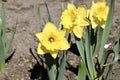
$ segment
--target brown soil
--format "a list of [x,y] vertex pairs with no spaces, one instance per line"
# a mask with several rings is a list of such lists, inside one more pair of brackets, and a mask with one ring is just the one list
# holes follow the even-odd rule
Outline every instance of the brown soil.
[[[11,28],[15,23],[17,18],[18,18],[18,24],[17,29],[14,40],[12,44],[11,48],[7,54],[7,57],[5,58],[9,57],[14,51],[14,54],[6,64],[6,69],[5,73],[0,73],[0,80],[48,80],[48,77],[45,76],[47,76],[46,69],[44,69],[44,67],[39,65],[39,64],[35,59],[32,54],[33,52],[35,55],[36,51],[35,50],[37,47],[38,42],[35,36],[35,34],[41,30],[41,26],[39,24],[36,11],[36,6],[40,6],[41,10],[42,18],[44,18],[47,22],[47,13],[45,7],[44,0],[8,0],[5,5],[6,9],[7,21],[7,28]],[[68,55],[68,63],[72,66],[68,68],[65,72],[64,80],[68,80],[65,78],[69,75],[71,79],[72,80],[77,80],[76,71],[77,71],[77,67],[79,63],[79,58],[78,56],[71,53],[71,54]],[[115,14],[113,24],[108,42],[113,42],[114,38],[120,30],[120,0],[116,0],[115,9]],[[56,25],[58,25],[60,20],[61,10],[61,0],[46,0],[49,8],[50,9],[50,13]],[[120,72],[120,60],[114,65],[113,70],[111,77],[111,80],[119,80],[120,76],[119,74]],[[75,4],[77,5],[82,4],[87,4],[88,7],[90,7],[91,0],[77,0],[80,2]],[[7,38],[9,38],[10,32],[11,31],[7,31]],[[66,3],[70,2],[71,1],[65,0],[63,1]],[[1,0],[0,2],[0,13],[1,11]]]

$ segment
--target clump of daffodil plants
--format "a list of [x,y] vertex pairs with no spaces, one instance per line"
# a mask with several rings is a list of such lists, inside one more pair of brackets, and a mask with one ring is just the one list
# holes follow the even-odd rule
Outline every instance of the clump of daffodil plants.
[[6,40],[6,21],[5,8],[4,6],[5,2],[3,1],[1,2],[2,6],[2,9],[1,14],[2,14],[0,18],[0,71],[3,72],[5,71],[5,64],[6,54],[8,51],[10,47],[13,40],[16,29],[16,24],[14,30],[12,31],[12,35],[11,35],[9,40],[8,41],[7,43]]
[[[118,55],[120,51],[120,34],[116,37],[115,44],[114,42],[113,48],[106,50],[104,48],[106,42],[111,28],[113,18],[115,1],[113,0],[111,0],[111,4],[109,6],[106,1],[107,0],[100,0],[96,2],[93,0],[92,0],[92,4],[90,8],[88,9],[85,5],[81,5],[77,7],[73,4],[75,3],[70,3],[67,5],[67,9],[64,9],[61,16],[61,20],[60,25],[61,23],[62,28],[57,29],[50,17],[49,10],[46,3],[46,7],[48,14],[48,22],[46,22],[42,32],[36,34],[36,36],[39,40],[39,44],[37,50],[38,54],[44,55],[46,60],[48,74],[50,80],[62,80],[63,75],[64,73],[66,62],[66,56],[67,52],[70,47],[70,43],[69,43],[71,39],[69,34],[73,33],[80,56],[81,57],[78,74],[78,80],[109,80],[112,69],[113,64],[118,60]],[[111,61],[107,62],[108,58],[110,54],[113,54],[112,57]],[[105,70],[105,68],[109,68],[106,70],[106,74],[104,74]],[[68,39],[64,37],[68,34]],[[58,56],[62,54],[62,58]],[[83,34],[84,32],[84,36],[83,38]]]

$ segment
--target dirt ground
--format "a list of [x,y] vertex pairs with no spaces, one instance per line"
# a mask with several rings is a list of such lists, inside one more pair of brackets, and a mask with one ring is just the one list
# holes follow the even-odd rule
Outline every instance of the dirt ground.
[[[7,34],[7,38],[9,38],[10,34],[9,28],[10,28],[15,24],[17,17],[18,19],[18,24],[17,29],[14,40],[12,44],[11,48],[7,54],[6,58],[12,54],[14,51],[14,54],[11,59],[7,61],[6,65],[6,69],[5,73],[0,73],[0,80],[48,80],[48,77],[45,76],[47,75],[46,71],[43,66],[40,66],[33,56],[32,53],[36,53],[35,49],[37,48],[38,42],[35,36],[35,34],[41,30],[41,26],[39,24],[37,16],[36,7],[40,5],[42,17],[43,18],[46,20],[47,20],[47,13],[45,7],[44,1],[42,0],[7,0],[6,4],[5,5],[6,9],[7,21],[7,27],[8,29]],[[65,78],[69,75],[71,79],[72,80],[77,80],[77,76],[76,75],[77,69],[79,62],[78,63],[79,58],[78,55],[75,55],[71,53],[72,54],[68,54],[68,56],[67,60],[70,66],[71,64],[72,66],[66,69],[64,79],[62,80],[68,80]],[[116,0],[115,3],[115,12],[113,24],[109,38],[109,41],[107,42],[113,42],[114,38],[120,30],[120,0]],[[49,8],[50,9],[50,13],[56,25],[58,25],[60,21],[61,9],[61,0],[46,0]],[[114,65],[112,74],[110,80],[119,80],[120,78],[120,58],[117,63]],[[77,3],[76,1],[76,5],[85,4],[88,6],[86,7],[90,7],[91,0],[78,0],[79,2]],[[69,2],[71,2],[67,0],[64,0],[65,4]],[[0,2],[0,13],[1,11],[1,0]],[[109,1],[111,0],[107,0]],[[72,70],[69,70],[70,69]]]

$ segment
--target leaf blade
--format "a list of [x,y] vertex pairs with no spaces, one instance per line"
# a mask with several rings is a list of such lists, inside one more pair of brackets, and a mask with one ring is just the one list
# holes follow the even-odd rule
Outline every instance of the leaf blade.
[[102,39],[100,48],[99,57],[98,56],[99,63],[101,63],[103,55],[104,46],[107,40],[110,30],[112,23],[113,19],[114,11],[115,0],[111,0],[111,3],[108,15],[107,20],[105,26],[105,30],[104,28]]

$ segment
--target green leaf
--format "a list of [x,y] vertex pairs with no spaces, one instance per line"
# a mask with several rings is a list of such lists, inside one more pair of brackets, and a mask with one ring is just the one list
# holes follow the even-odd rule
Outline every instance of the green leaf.
[[105,29],[104,29],[101,43],[99,55],[98,57],[99,63],[101,63],[103,55],[104,46],[107,40],[111,27],[113,19],[114,11],[114,6],[115,0],[111,0],[111,4],[109,8],[110,8],[109,11],[107,19],[105,26]]
[[[120,32],[116,38],[116,40],[114,46],[113,51],[109,51],[109,53],[104,53],[108,55],[107,56],[105,55],[103,59],[102,63],[106,63],[107,64],[102,65],[104,66],[108,66],[109,67],[107,71],[106,70],[107,73],[105,79],[105,80],[109,80],[110,76],[112,72],[112,68],[114,63],[116,63],[119,57],[120,43]],[[110,53],[113,53],[114,54],[112,58],[112,62],[108,63],[107,63],[106,62]],[[105,58],[105,56],[106,56],[106,57]]]
[[71,80],[70,75],[67,76],[68,80]]
[[12,33],[11,37],[9,41],[6,45],[5,50],[5,55],[7,53],[11,45],[14,38],[15,33],[16,31],[17,23],[18,21],[16,19],[16,24],[12,32]]
[[46,62],[48,75],[50,80],[55,80],[56,78],[56,69],[55,65],[56,67],[55,63],[54,65],[55,61],[49,53],[47,53],[46,55],[45,53],[45,58]]
[[2,37],[0,35],[0,71],[4,72],[5,63],[5,59],[4,48],[2,40]]
[[[99,78],[103,77],[101,75],[103,74],[105,67],[109,66],[108,67],[108,70],[107,68],[106,73],[105,80],[109,80],[110,76],[110,75],[112,72],[112,70],[113,64],[109,63],[111,64],[106,64],[107,60],[110,54],[114,53],[114,51],[113,50],[109,50],[105,52],[104,55],[102,62],[102,64],[104,64],[106,65],[103,65],[102,70],[100,74],[101,77]],[[113,57],[110,59],[113,60]]]
[[84,63],[81,58],[80,63],[78,74],[78,80],[86,80],[86,68]]
[[83,41],[82,39],[79,39],[75,37],[76,43],[79,53],[82,58],[84,63],[86,62],[85,59],[85,53]]
[[40,27],[42,26],[41,17],[40,7],[38,5],[37,7],[37,12],[38,20]]
[[112,69],[113,65],[110,65],[108,69],[107,74],[105,80],[110,80],[110,76],[112,72]]
[[[76,37],[75,37],[77,48],[82,59],[85,65],[85,68],[87,68],[86,59],[85,55],[86,57],[85,53],[85,50],[84,43],[83,39],[79,39]],[[88,74],[88,77],[90,77],[90,74]],[[90,73],[88,71],[87,69],[87,73]]]
[[2,22],[1,29],[0,42],[0,71],[4,72],[5,64],[5,34],[6,28],[6,24],[5,17],[6,19],[5,12],[4,2],[2,2]]
[[0,16],[0,36],[1,36],[2,24],[2,20]]
[[45,4],[48,16],[48,20],[49,22],[53,22],[50,14],[48,6],[46,2],[45,3]]
[[[105,80],[109,80],[110,76],[112,72],[112,68],[114,63],[116,63],[119,57],[119,50],[120,50],[120,32],[116,38],[115,45],[114,45],[113,51],[112,50],[107,51],[107,53],[105,53],[104,58],[103,57],[102,64],[104,64],[103,67],[104,68],[104,66],[108,66],[109,67],[108,70],[106,71],[107,74],[106,74]],[[112,53],[114,54],[112,58],[112,62],[109,63],[106,63],[107,62],[108,56]],[[106,63],[106,64],[105,64]]]
[[66,54],[67,50],[64,54],[63,58],[61,62],[60,67],[58,74],[57,78],[58,77],[56,80],[62,80],[64,74],[66,63]]
[[64,2],[61,2],[61,13],[65,8]]
[[92,80],[93,79],[96,77],[96,76],[94,64],[92,55],[91,50],[91,41],[90,43],[91,39],[90,37],[91,35],[90,34],[91,30],[90,32],[90,27],[87,27],[86,31],[85,40],[85,52],[86,50],[85,54],[86,58],[87,69],[89,74]]
[[[106,66],[116,63],[118,61],[119,57],[120,44],[120,32],[116,38],[115,44],[114,45],[113,52],[110,52],[114,54],[113,57],[113,58],[112,62],[111,62],[103,65]],[[103,60],[104,60],[104,59],[103,58]]]
[[114,51],[113,50],[109,50],[105,52],[103,57],[102,64],[105,64],[102,66],[107,66],[109,64],[106,64],[108,58],[110,54],[114,53]]
[[95,57],[95,56],[99,51],[100,47],[101,43],[100,45],[102,37],[103,29],[100,28],[102,27],[97,27],[95,34],[95,38],[97,39],[95,45],[95,50],[93,54],[93,57]]
[[2,34],[1,32],[3,45],[4,48],[2,49],[5,49],[5,35],[6,31],[5,33],[6,29],[6,18],[5,11],[4,2],[2,2],[2,32],[1,30]]
[[114,48],[113,49],[115,54],[114,61],[115,63],[117,61],[119,57],[120,47],[120,32],[116,38],[115,45],[114,43]]

